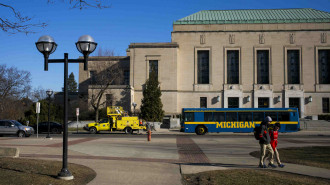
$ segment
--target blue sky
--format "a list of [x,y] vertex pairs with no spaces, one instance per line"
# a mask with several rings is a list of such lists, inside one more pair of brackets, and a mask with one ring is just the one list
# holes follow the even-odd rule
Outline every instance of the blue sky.
[[[291,8],[312,8],[324,11],[330,12],[330,0],[279,0],[275,1],[261,0],[233,0],[229,1],[217,0],[168,0],[164,1],[150,0],[119,0],[103,1],[112,6],[107,9],[98,9],[92,8],[81,10],[69,8],[68,0],[52,0],[55,2],[49,5],[46,0],[0,0],[0,3],[11,5],[21,12],[22,15],[33,17],[33,23],[45,22],[49,25],[45,29],[38,28],[32,29],[38,33],[27,35],[20,33],[13,35],[0,31],[1,44],[0,49],[0,64],[5,64],[8,66],[14,66],[22,70],[26,70],[31,72],[33,87],[41,87],[45,89],[52,89],[55,91],[60,91],[63,85],[63,64],[49,64],[49,71],[43,71],[43,55],[36,50],[35,43],[41,35],[51,35],[55,40],[58,45],[57,50],[50,57],[50,59],[62,59],[65,53],[69,53],[69,59],[75,59],[82,55],[77,51],[75,44],[80,36],[86,34],[91,35],[102,49],[113,49],[116,55],[125,56],[129,44],[136,42],[171,42],[172,23],[179,19],[197,12],[201,10],[220,10],[243,9],[268,9]],[[78,81],[78,64],[69,64],[69,73],[74,72],[77,83]],[[3,8],[0,8],[0,17],[9,16],[10,12]],[[97,54],[97,49],[92,55]]]

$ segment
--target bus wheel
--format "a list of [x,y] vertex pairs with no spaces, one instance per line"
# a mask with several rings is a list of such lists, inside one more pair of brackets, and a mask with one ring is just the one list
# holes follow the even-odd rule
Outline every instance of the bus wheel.
[[96,134],[97,133],[97,129],[95,127],[91,127],[89,130],[90,133],[92,134]]
[[201,125],[197,126],[197,127],[195,131],[197,135],[204,135],[206,133],[206,129],[205,126]]

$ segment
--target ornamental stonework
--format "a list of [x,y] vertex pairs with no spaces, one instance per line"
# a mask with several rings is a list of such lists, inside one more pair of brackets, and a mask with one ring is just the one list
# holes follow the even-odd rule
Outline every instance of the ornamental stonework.
[[201,36],[200,34],[200,44],[205,44],[206,42],[206,37],[203,33]]
[[325,33],[321,33],[321,43],[327,43],[327,34]]
[[294,33],[290,33],[289,36],[290,44],[295,44],[295,34]]
[[265,38],[263,33],[261,34],[259,34],[259,44],[264,44],[265,42]]
[[235,44],[235,35],[233,34],[229,34],[229,43],[231,44]]

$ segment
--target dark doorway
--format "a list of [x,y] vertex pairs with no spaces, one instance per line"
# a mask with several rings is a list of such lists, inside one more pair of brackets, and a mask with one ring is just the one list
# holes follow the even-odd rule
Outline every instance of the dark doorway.
[[301,117],[300,106],[300,98],[289,98],[289,108],[298,108],[299,113],[299,117]]
[[228,108],[239,108],[239,98],[237,97],[228,97]]

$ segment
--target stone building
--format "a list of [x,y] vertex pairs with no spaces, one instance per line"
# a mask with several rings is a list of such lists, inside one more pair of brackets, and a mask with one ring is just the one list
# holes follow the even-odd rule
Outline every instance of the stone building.
[[[328,39],[330,31],[330,13],[312,9],[268,9],[264,10],[223,10],[201,11],[173,22],[172,40],[168,43],[131,43],[127,51],[127,56],[121,58],[130,66],[126,69],[125,78],[129,78],[129,82],[124,86],[113,86],[119,98],[122,98],[121,92],[125,91],[128,103],[125,108],[132,110],[132,102],[137,103],[137,110],[140,106],[142,97],[142,86],[148,78],[151,64],[156,67],[162,93],[162,100],[166,114],[180,114],[182,108],[197,107],[210,107],[229,108],[234,107],[245,108],[272,107],[276,108],[287,107],[298,107],[301,117],[317,115],[329,113],[330,85],[330,45]],[[89,74],[93,71],[91,65],[89,71],[85,73],[80,65],[79,86],[90,78]],[[88,85],[78,90],[90,96],[94,86]],[[91,58],[92,62],[107,62],[101,58]]]

